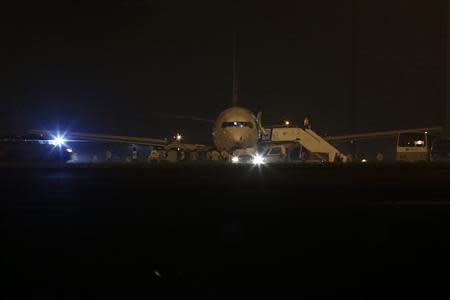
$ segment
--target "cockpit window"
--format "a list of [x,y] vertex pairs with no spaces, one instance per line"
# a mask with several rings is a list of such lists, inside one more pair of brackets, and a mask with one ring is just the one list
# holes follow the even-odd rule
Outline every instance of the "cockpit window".
[[242,128],[246,127],[249,128],[253,128],[253,123],[251,122],[235,121],[231,121],[233,122],[223,122],[222,124],[222,128],[229,127],[238,127]]

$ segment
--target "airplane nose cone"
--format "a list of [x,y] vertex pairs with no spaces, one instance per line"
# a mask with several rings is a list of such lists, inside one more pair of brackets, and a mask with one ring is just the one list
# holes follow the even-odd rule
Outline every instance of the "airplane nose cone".
[[243,141],[244,139],[244,135],[243,137],[242,133],[235,133],[231,134],[231,137],[234,142],[238,143]]
[[232,129],[226,130],[226,134],[228,142],[228,143],[234,147],[247,147],[251,144],[252,144],[251,134],[250,134],[244,129],[230,128]]

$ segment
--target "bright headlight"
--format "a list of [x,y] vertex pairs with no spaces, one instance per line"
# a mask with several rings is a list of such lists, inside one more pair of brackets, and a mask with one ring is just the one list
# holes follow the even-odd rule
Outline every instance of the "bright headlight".
[[264,164],[264,160],[263,156],[259,155],[260,154],[255,154],[257,155],[253,156],[253,164],[259,165],[260,164]]
[[237,156],[233,156],[231,159],[232,163],[238,163],[239,162],[239,158]]
[[58,137],[54,137],[50,142],[50,144],[54,145],[55,146],[59,146],[64,145],[66,141],[63,137],[57,136]]

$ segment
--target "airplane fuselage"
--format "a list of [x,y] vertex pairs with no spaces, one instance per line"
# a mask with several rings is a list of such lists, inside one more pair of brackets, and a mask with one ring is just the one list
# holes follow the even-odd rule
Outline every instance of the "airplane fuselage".
[[254,114],[248,109],[241,107],[231,107],[221,112],[214,124],[212,135],[213,137],[213,141],[217,149],[229,151],[239,148],[243,148],[254,147],[257,142],[258,131],[257,120]]

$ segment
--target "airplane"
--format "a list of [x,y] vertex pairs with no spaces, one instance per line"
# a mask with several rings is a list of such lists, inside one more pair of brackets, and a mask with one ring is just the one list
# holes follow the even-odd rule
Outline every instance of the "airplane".
[[[212,132],[212,141],[216,149],[220,151],[224,150],[230,152],[236,149],[243,148],[251,148],[257,145],[259,132],[265,133],[266,132],[261,123],[261,112],[255,116],[249,109],[239,106],[232,106],[222,111],[218,116],[214,122]],[[162,146],[168,149],[173,148],[183,149],[190,151],[207,149],[209,145],[195,144],[188,144],[180,142],[182,138],[180,134],[172,141],[167,139],[157,138],[122,136],[103,134],[72,132],[64,134],[50,130],[40,130],[32,129],[31,133],[46,135],[51,136],[56,139],[75,139],[123,143],[135,144],[151,146]]]
[[[212,140],[214,147],[207,145],[182,143],[182,137],[179,133],[172,142],[168,139],[126,136],[73,132],[62,135],[54,131],[46,130],[31,130],[32,133],[43,134],[52,136],[56,140],[73,139],[122,143],[162,147],[168,150],[172,149],[188,151],[206,151],[209,149],[214,148],[220,151],[226,151],[231,154],[238,150],[253,149],[257,148],[260,141],[259,137],[267,135],[270,130],[265,129],[262,124],[262,112],[259,112],[256,116],[247,108],[240,106],[231,106],[221,112],[213,123],[212,134]],[[316,139],[320,139],[333,144],[341,142],[357,141],[370,139],[396,137],[397,139],[397,160],[416,161],[428,160],[430,142],[428,137],[432,134],[436,134],[443,131],[443,127],[431,127],[383,131],[336,136],[329,136],[321,137],[312,133],[309,129],[310,134],[314,134]]]

